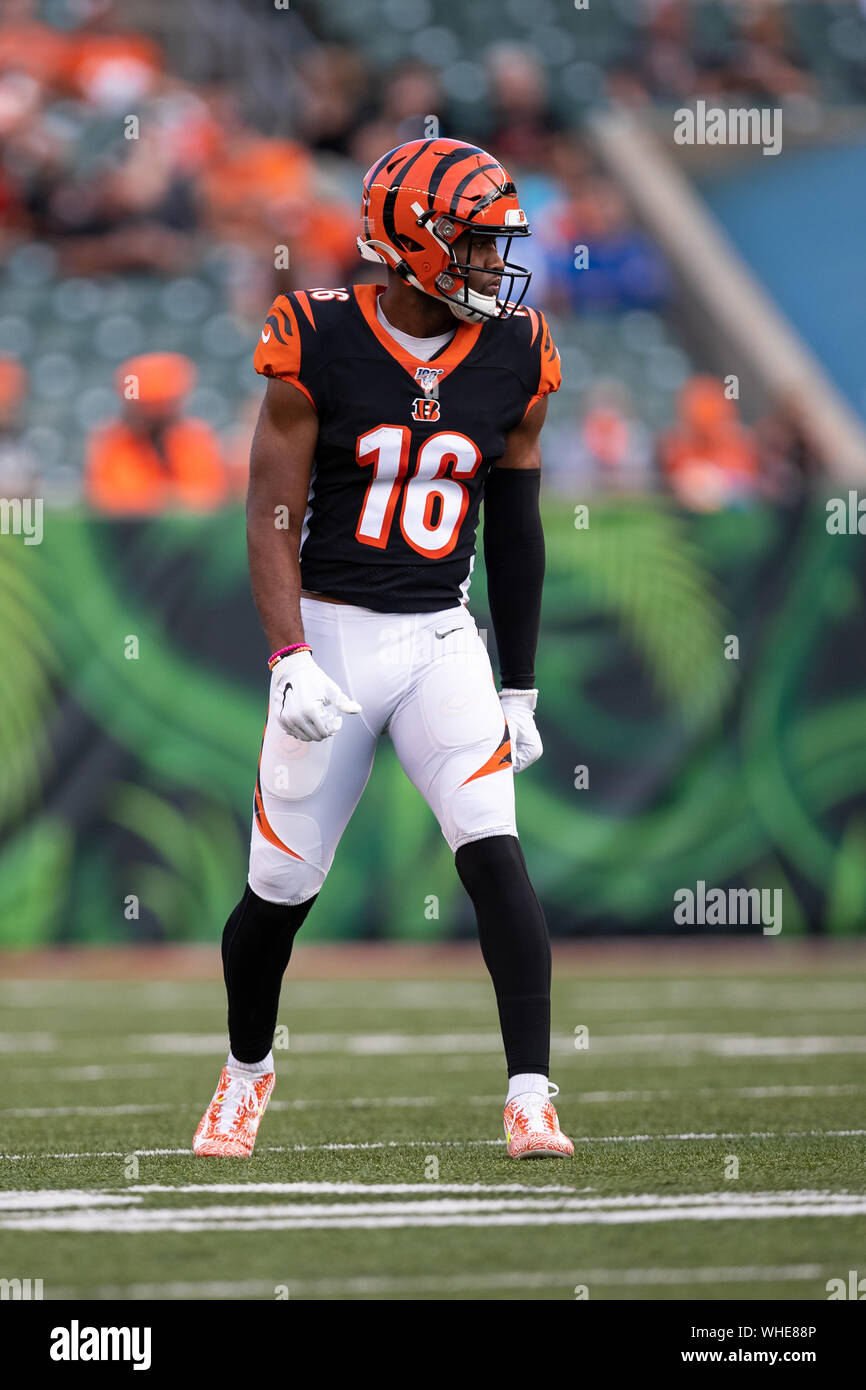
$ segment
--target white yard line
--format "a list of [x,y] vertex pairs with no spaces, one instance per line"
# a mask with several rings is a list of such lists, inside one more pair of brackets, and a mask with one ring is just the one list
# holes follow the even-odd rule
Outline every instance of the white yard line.
[[[31,1074],[41,1080],[59,1080],[71,1082],[95,1082],[108,1080],[139,1079],[147,1079],[166,1076],[170,1062],[152,1064],[148,1063],[120,1065],[85,1064],[78,1066],[69,1066],[32,1069]],[[16,1079],[27,1073],[24,1069],[15,1067]]]
[[[558,1103],[577,1104],[645,1102],[660,1100],[681,1100],[690,1101],[695,1098],[720,1099],[770,1099],[827,1097],[860,1094],[866,1092],[866,1084],[849,1083],[836,1085],[787,1085],[744,1087],[684,1087],[675,1089],[606,1091],[606,1090],[570,1093],[560,1098]],[[456,1100],[449,1098],[448,1104],[463,1103],[491,1105],[500,1101],[500,1096],[469,1096]]]
[[[689,1286],[693,1284],[714,1285],[769,1282],[808,1282],[821,1280],[833,1273],[836,1265],[805,1265],[623,1269],[574,1269],[566,1271],[494,1271],[469,1274],[451,1273],[406,1277],[366,1276],[338,1279],[298,1279],[291,1277],[286,1282],[290,1296],[310,1297],[400,1293],[470,1292],[476,1290],[525,1290],[560,1287],[571,1298],[574,1286]],[[238,1281],[178,1281],[122,1285],[70,1286],[46,1289],[51,1298],[124,1299],[142,1301],[185,1299],[206,1299],[275,1298],[276,1284],[265,1280]]]
[[[358,1097],[343,1099],[331,1099],[320,1097],[270,1102],[270,1109],[288,1111],[286,1110],[327,1109],[333,1107],[340,1109],[389,1108],[422,1108],[435,1105],[448,1104],[475,1104],[475,1098],[466,1097],[455,1102],[453,1098],[444,1101],[442,1096],[386,1096],[384,1097]],[[497,1097],[496,1102],[504,1105],[504,1097]]]
[[[803,1085],[726,1088],[709,1087],[655,1090],[598,1091],[578,1092],[565,1098],[569,1104],[653,1102],[658,1100],[723,1099],[774,1099],[827,1097],[862,1094],[866,1089],[866,1085],[852,1083],[840,1085]],[[271,1111],[298,1111],[326,1109],[421,1109],[446,1103],[445,1099],[440,1096],[397,1096],[337,1098],[315,1097],[270,1101]],[[20,1107],[0,1110],[0,1118],[41,1119],[76,1116],[90,1117],[175,1112],[183,1106],[167,1103],[141,1104],[129,1103],[101,1106]],[[505,1099],[501,1094],[484,1096],[472,1095],[446,1098],[449,1106],[500,1106]]]
[[[589,1187],[579,1189],[571,1185],[504,1183],[497,1184],[428,1182],[424,1183],[376,1183],[312,1181],[281,1182],[158,1184],[136,1184],[90,1189],[41,1189],[0,1191],[0,1209],[37,1209],[42,1206],[85,1206],[89,1203],[139,1203],[149,1194],[190,1194],[206,1197],[231,1194],[298,1196],[421,1195],[435,1199],[442,1193],[469,1195],[488,1194],[499,1196],[504,1193],[550,1196],[572,1196],[595,1191]],[[264,1206],[251,1209],[255,1211],[267,1210]]]
[[[591,1031],[586,1055],[600,1056],[629,1054],[668,1053],[669,1064],[682,1064],[692,1053],[723,1057],[773,1057],[781,1061],[810,1056],[866,1054],[866,1036],[817,1034],[769,1036],[751,1034],[676,1032],[670,1031],[620,1034]],[[408,1034],[395,1032],[377,1033],[320,1033],[290,1032],[290,1055],[342,1054],[351,1057],[405,1057],[423,1055],[447,1056],[500,1054],[502,1044],[498,1032]],[[132,1053],[218,1057],[226,1051],[225,1033],[172,1033],[137,1034],[112,1040],[112,1047],[123,1046]],[[69,1040],[47,1033],[0,1033],[0,1053],[50,1053],[69,1047]],[[574,1040],[571,1036],[553,1036],[551,1051],[558,1058],[575,1055]]]
[[595,1189],[553,1184],[543,1185],[512,1183],[485,1184],[481,1183],[444,1183],[437,1180],[423,1183],[371,1183],[336,1181],[316,1181],[240,1183],[160,1184],[135,1184],[121,1190],[136,1193],[178,1193],[202,1195],[243,1193],[282,1194],[301,1196],[323,1194],[336,1196],[365,1194],[380,1195],[424,1194],[431,1197],[443,1192],[469,1194],[485,1193],[494,1194],[509,1193],[574,1195],[579,1192],[590,1192]]
[[17,1108],[0,1111],[0,1118],[52,1119],[58,1117],[81,1116],[95,1117],[99,1116],[144,1114],[174,1111],[179,1107],[166,1103],[158,1104],[124,1104],[108,1106],[73,1106]]
[[[750,1034],[675,1032],[616,1034],[590,1033],[588,1055],[657,1052],[669,1052],[675,1057],[692,1051],[719,1056],[771,1056],[780,1058],[866,1053],[866,1035],[807,1035],[767,1036]],[[352,1056],[404,1056],[500,1052],[502,1045],[499,1033],[314,1033],[290,1032],[289,1054],[343,1053]],[[225,1049],[225,1034],[153,1033],[132,1035],[125,1041],[129,1051],[186,1055],[204,1055]],[[551,1041],[552,1052],[561,1057],[575,1054],[574,1038],[555,1036]]]
[[[538,1186],[523,1184],[376,1184],[328,1182],[295,1183],[223,1184],[137,1184],[121,1189],[37,1189],[4,1193],[13,1206],[38,1208],[44,1198],[60,1202],[69,1196],[69,1205],[83,1205],[79,1200],[109,1198],[128,1203],[141,1202],[146,1193],[190,1194],[209,1199],[212,1195],[243,1194],[294,1196],[323,1195],[331,1197],[408,1196],[421,1197],[421,1201],[311,1204],[299,1203],[260,1203],[253,1205],[202,1205],[176,1209],[200,1216],[234,1216],[302,1213],[309,1215],[339,1214],[348,1211],[367,1214],[397,1210],[515,1210],[534,1207],[575,1210],[657,1210],[704,1206],[711,1202],[719,1209],[778,1206],[847,1206],[866,1202],[866,1192],[824,1189],[805,1189],[746,1192],[719,1191],[676,1193],[596,1194],[594,1189],[569,1186]],[[503,1197],[503,1193],[520,1195]]]
[[20,1191],[8,1191],[0,1192],[0,1213],[7,1211],[28,1211],[68,1207],[91,1208],[102,1206],[116,1206],[140,1204],[143,1199],[141,1195],[131,1195],[111,1194],[106,1192],[75,1189],[59,1189],[55,1190]]
[[[770,1131],[643,1134],[596,1136],[574,1136],[574,1144],[680,1141],[697,1141],[762,1139],[859,1138],[866,1136],[866,1129],[814,1130],[772,1132]],[[504,1139],[483,1138],[468,1140],[401,1140],[269,1146],[258,1146],[257,1152],[280,1154],[291,1153],[418,1148],[428,1149],[435,1148],[504,1147]],[[192,1155],[192,1149],[187,1147],[100,1151],[69,1151],[45,1153],[32,1152],[0,1152],[0,1161],[41,1161],[45,1159],[77,1159],[144,1157]]]
[[[655,1224],[676,1221],[748,1221],[802,1217],[846,1217],[866,1215],[866,1194],[807,1190],[747,1193],[632,1194],[617,1196],[551,1193],[503,1197],[499,1195],[441,1196],[437,1187],[422,1189],[422,1199],[197,1205],[177,1207],[130,1206],[144,1200],[143,1193],[121,1196],[110,1211],[98,1210],[106,1194],[44,1192],[9,1194],[21,1204],[0,1213],[0,1230],[132,1234],[160,1232],[387,1229],[464,1226],[468,1227]],[[351,1194],[327,1194],[369,1196],[371,1191],[358,1183]],[[63,1211],[57,1208],[64,1197],[68,1198]],[[209,1196],[207,1187],[195,1194]]]
[[547,1201],[529,1198],[499,1201],[445,1199],[422,1202],[358,1203],[346,1205],[296,1204],[266,1208],[232,1206],[201,1208],[116,1209],[104,1214],[96,1210],[0,1216],[0,1229],[24,1231],[99,1232],[114,1234],[232,1232],[291,1230],[373,1230],[448,1227],[484,1228],[518,1226],[605,1225],[636,1225],[681,1222],[758,1221],[774,1219],[866,1216],[866,1194],[838,1200],[738,1202],[730,1204],[704,1198],[702,1206],[689,1202],[674,1206],[589,1208],[577,1200]]
[[[658,1089],[605,1090],[573,1092],[563,1098],[571,1104],[650,1102],[660,1100],[725,1099],[770,1099],[832,1097],[866,1093],[866,1084],[846,1083],[815,1085],[784,1085],[741,1087],[689,1087]],[[434,1096],[326,1097],[321,1096],[270,1101],[270,1108],[277,1111],[317,1109],[422,1108],[440,1104],[497,1106],[504,1102],[504,1094],[488,1095]],[[83,1066],[79,1068],[34,1068],[31,1074],[41,1080],[52,1079],[86,1083],[116,1079],[151,1078],[165,1075],[164,1068],[144,1064],[124,1067]],[[21,1107],[0,1111],[0,1116],[23,1118],[48,1118],[53,1116],[148,1112],[177,1109],[175,1105],[85,1107]],[[16,1069],[16,1076],[20,1078],[23,1072]]]
[[[863,1008],[866,1003],[866,986],[849,978],[821,979],[805,987],[803,979],[780,979],[774,976],[754,979],[708,978],[704,976],[690,979],[648,978],[619,980],[587,978],[584,982],[563,978],[556,995],[560,1005],[622,1010],[703,1007],[718,1009],[736,1007],[785,1012]],[[36,1008],[61,1002],[82,1009],[100,1003],[114,1010],[128,1010],[131,1005],[169,1011],[176,1006],[210,1009],[220,1006],[221,983],[215,975],[214,981],[135,981],[0,980],[0,1002],[5,1007]],[[360,1009],[435,1007],[488,1007],[491,998],[484,980],[369,980],[360,999],[354,980],[300,980],[290,974],[286,982],[287,999],[293,1008],[344,1007],[347,1002]]]
[[56,1035],[45,1033],[17,1033],[0,1033],[0,1053],[37,1052],[42,1053],[55,1051],[60,1043]]

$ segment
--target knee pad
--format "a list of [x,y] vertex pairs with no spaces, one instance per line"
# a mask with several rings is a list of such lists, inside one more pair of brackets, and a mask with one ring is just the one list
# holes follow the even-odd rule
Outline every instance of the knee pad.
[[434,805],[450,848],[455,852],[464,845],[485,839],[512,838],[516,841],[517,833],[513,775],[508,742],[508,732],[503,720],[503,737],[494,747],[494,739],[459,752],[442,771]]
[[272,903],[298,904],[316,895],[322,887],[329,868],[316,863],[292,856],[268,842],[254,830],[254,838],[251,848],[249,866],[249,885],[260,898]]

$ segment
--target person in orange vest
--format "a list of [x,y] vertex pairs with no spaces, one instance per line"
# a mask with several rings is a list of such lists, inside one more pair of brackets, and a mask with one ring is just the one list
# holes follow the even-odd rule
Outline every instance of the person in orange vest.
[[85,497],[91,506],[101,512],[115,514],[155,514],[175,509],[211,511],[226,501],[229,492],[227,473],[216,434],[205,422],[182,416],[182,405],[196,381],[196,370],[190,359],[175,353],[147,353],[128,360],[117,370],[116,385],[123,404],[121,418],[98,427],[88,440],[85,477]]
[[38,496],[43,490],[37,456],[25,436],[23,419],[29,381],[27,370],[12,355],[0,354],[0,493],[5,497],[17,497]]
[[758,453],[753,433],[741,423],[735,402],[727,397],[722,381],[707,375],[698,375],[687,381],[680,392],[677,423],[660,439],[660,463],[669,485],[680,502],[692,510],[711,511],[730,506],[742,505],[755,497],[760,485]]

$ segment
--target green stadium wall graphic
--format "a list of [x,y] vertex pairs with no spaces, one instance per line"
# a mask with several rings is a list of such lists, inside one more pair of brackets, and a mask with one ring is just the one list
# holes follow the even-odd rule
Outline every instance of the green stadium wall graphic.
[[[545,505],[548,563],[537,675],[544,758],[517,779],[518,819],[526,856],[553,932],[560,935],[695,931],[674,924],[674,892],[697,885],[783,889],[784,934],[861,932],[866,921],[866,568],[863,538],[827,534],[823,503],[692,517],[659,500],[593,502],[588,529],[577,529],[572,505]],[[27,547],[20,536],[0,537],[0,779],[0,942],[6,946],[154,940],[215,942],[245,880],[252,788],[267,699],[266,649],[249,593],[241,508],[211,516],[113,522],[62,511],[46,514],[42,544]],[[470,909],[433,816],[405,778],[385,737],[369,784],[303,938],[455,939],[475,935]],[[481,627],[488,627],[483,569],[478,563],[470,605]],[[725,659],[727,636],[739,638],[739,660]],[[128,637],[138,638],[138,657],[130,660]],[[590,785],[575,786],[585,765]],[[744,923],[726,932],[762,930]]]

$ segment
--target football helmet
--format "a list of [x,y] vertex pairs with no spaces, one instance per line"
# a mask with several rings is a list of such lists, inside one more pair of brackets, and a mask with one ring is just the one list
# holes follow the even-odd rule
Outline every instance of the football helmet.
[[[509,317],[521,303],[531,278],[531,271],[508,260],[512,237],[531,235],[527,219],[518,202],[515,185],[499,161],[479,147],[453,139],[431,138],[405,142],[388,152],[370,168],[364,178],[361,211],[364,233],[356,240],[363,259],[387,264],[405,283],[447,304],[457,317],[472,323]],[[482,268],[461,261],[454,256],[453,245],[466,230],[506,239],[502,257],[504,264],[498,294],[483,295],[469,287],[469,274]]]

